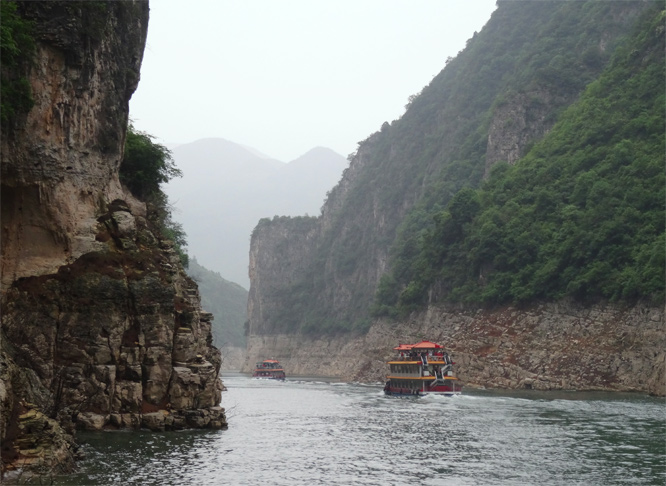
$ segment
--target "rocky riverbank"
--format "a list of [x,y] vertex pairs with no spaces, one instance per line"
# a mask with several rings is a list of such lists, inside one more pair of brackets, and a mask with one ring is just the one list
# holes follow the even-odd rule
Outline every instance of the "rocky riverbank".
[[387,371],[386,361],[394,355],[391,349],[399,343],[417,342],[424,338],[442,343],[451,353],[455,361],[458,376],[467,386],[512,389],[634,391],[666,396],[666,329],[663,309],[649,306],[622,307],[609,304],[585,308],[569,301],[555,304],[544,304],[525,309],[506,307],[492,311],[467,311],[445,306],[431,307],[427,312],[411,316],[408,321],[392,323],[381,321],[374,324],[366,336],[353,338],[343,337],[315,339],[297,335],[249,336],[248,355],[243,371],[249,371],[254,362],[271,355],[283,364],[288,374],[334,376],[353,381],[374,382],[383,381]]

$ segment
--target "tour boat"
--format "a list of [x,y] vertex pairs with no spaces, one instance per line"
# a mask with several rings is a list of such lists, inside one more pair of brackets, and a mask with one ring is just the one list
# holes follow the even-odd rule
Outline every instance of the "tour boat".
[[256,366],[252,376],[254,378],[285,380],[285,374],[284,370],[280,364],[277,360],[267,359],[256,363]]
[[391,370],[383,391],[388,395],[421,395],[433,394],[450,396],[462,394],[462,385],[453,373],[453,362],[448,354],[441,345],[428,341],[423,341],[415,344],[401,344],[393,349],[399,354],[396,359],[388,362]]

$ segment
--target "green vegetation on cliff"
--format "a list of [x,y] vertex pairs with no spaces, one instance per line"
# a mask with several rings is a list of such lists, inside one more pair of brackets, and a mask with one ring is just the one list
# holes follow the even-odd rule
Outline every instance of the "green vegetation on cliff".
[[480,190],[465,189],[455,195],[445,210],[436,213],[430,228],[421,234],[411,254],[401,253],[392,273],[383,279],[377,295],[379,313],[407,312],[425,304],[431,291],[430,298],[490,304],[560,298],[626,300],[645,298],[661,301],[664,296],[664,208],[666,180],[664,176],[664,10],[653,10],[633,37],[618,49],[605,72],[587,87],[580,100],[566,111],[550,133],[514,166],[499,164]]
[[130,123],[127,129],[124,153],[119,172],[120,180],[135,196],[148,204],[149,218],[157,224],[162,234],[167,238],[173,241],[182,263],[187,268],[189,258],[184,249],[187,245],[186,236],[181,224],[172,219],[172,210],[167,197],[159,186],[175,177],[181,177],[182,173],[174,164],[170,150],[164,146],[153,141],[154,137],[144,132],[137,131]]
[[144,132],[138,131],[130,124],[127,129],[124,155],[119,173],[120,179],[130,190],[135,196],[141,199],[147,199],[161,192],[160,184],[165,183],[173,178],[182,176],[182,172],[175,166],[170,150],[164,146],[153,141],[154,137]]
[[[663,257],[655,253],[663,242],[663,90],[663,3],[626,1],[532,2],[501,0],[491,19],[419,94],[410,98],[405,114],[361,142],[341,183],[330,192],[321,217],[317,234],[299,256],[298,272],[293,271],[294,261],[282,258],[270,268],[271,286],[257,290],[264,313],[256,324],[250,315],[251,326],[261,332],[306,332],[312,335],[366,330],[371,316],[404,314],[432,302],[449,301],[490,305],[570,296],[582,300],[659,298],[663,293]],[[300,241],[304,235],[297,233],[291,241]]]
[[25,68],[35,50],[35,43],[32,32],[33,23],[19,15],[16,2],[2,1],[0,5],[0,58],[2,62],[2,74],[0,84],[0,122],[3,130],[5,131],[18,114],[28,112],[34,103],[29,83],[25,75]]

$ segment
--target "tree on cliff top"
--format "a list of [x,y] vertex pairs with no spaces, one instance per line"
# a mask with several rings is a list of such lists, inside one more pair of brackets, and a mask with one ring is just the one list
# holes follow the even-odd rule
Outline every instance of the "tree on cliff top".
[[164,146],[153,141],[153,137],[147,133],[138,131],[130,124],[127,131],[124,156],[121,165],[119,174],[121,182],[126,185],[135,196],[143,200],[161,192],[159,184],[167,182],[175,177],[182,177],[182,172],[175,165],[172,156],[171,151]]
[[187,245],[186,236],[181,224],[173,221],[171,208],[166,195],[160,188],[160,184],[165,183],[176,177],[182,177],[182,171],[176,167],[170,150],[164,146],[153,141],[154,137],[144,132],[138,131],[129,123],[126,137],[124,154],[119,173],[120,180],[134,195],[148,204],[150,217],[159,227],[163,236],[173,241],[182,263],[187,268],[189,259],[184,249]]

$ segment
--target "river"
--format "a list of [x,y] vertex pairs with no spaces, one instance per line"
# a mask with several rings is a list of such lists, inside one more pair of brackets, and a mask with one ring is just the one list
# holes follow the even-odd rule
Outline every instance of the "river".
[[665,400],[636,394],[467,390],[459,397],[384,397],[381,385],[351,384],[313,378],[291,378],[284,382],[254,380],[243,374],[226,375],[222,405],[227,408],[229,428],[223,431],[137,432],[79,433],[86,455],[77,474],[54,478],[46,484],[69,485],[413,485],[666,485],[666,413]]

